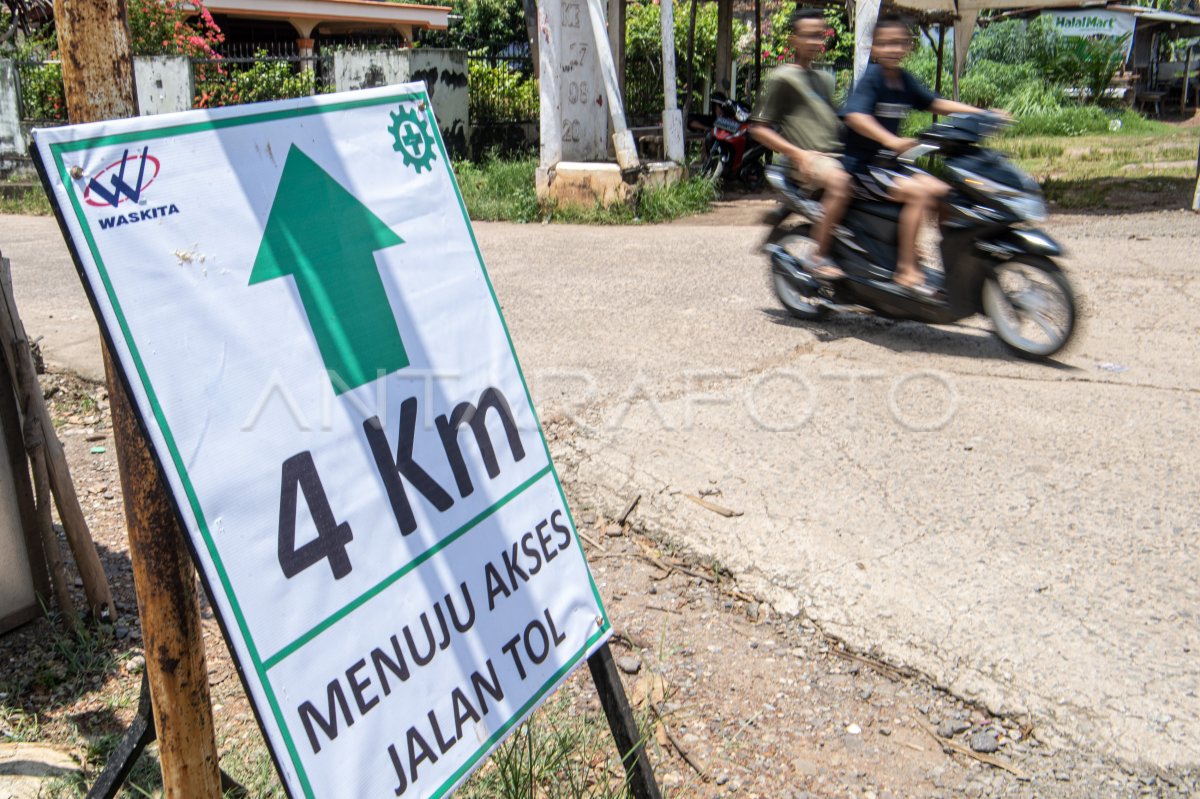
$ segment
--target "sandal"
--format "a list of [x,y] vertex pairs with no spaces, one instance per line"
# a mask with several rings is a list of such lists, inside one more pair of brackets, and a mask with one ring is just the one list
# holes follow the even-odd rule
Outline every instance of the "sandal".
[[802,265],[808,273],[820,280],[831,281],[839,280],[845,277],[844,271],[833,262],[824,256],[816,255],[803,260]]
[[932,304],[945,304],[946,300],[943,291],[924,283],[914,286],[910,286],[892,281],[871,280],[871,284],[880,289],[902,297]]
[[918,300],[934,303],[945,303],[945,296],[943,291],[935,287],[929,285],[925,282],[915,285],[909,285],[893,283],[900,292]]

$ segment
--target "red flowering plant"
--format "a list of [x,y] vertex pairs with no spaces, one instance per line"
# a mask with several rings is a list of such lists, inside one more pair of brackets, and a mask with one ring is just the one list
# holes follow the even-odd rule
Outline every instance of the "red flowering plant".
[[[222,57],[216,49],[224,40],[224,36],[201,0],[129,0],[128,13],[132,50],[135,55],[179,55],[202,61],[217,61]],[[196,64],[195,79],[198,89],[195,101],[197,108],[211,105],[211,93],[201,88],[215,81],[219,82],[226,70],[219,64]]]
[[[764,64],[775,64],[789,62],[793,59],[794,54],[788,42],[791,31],[789,24],[791,14],[794,7],[789,4],[783,4],[778,11],[764,21],[762,36],[763,49],[762,58]],[[823,51],[825,55],[820,61],[831,63],[839,61],[853,54],[853,34],[846,23],[844,10],[838,8],[830,8],[825,11],[827,26],[825,33],[826,42]]]
[[220,59],[215,48],[224,41],[224,36],[201,0],[129,0],[128,13],[132,50],[135,55],[183,55],[191,58]]

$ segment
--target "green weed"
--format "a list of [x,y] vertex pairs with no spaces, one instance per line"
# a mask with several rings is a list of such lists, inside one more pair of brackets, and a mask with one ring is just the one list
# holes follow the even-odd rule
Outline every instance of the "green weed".
[[551,699],[494,752],[488,762],[459,790],[463,799],[526,799],[534,796],[546,799],[623,799],[629,796],[623,768],[617,758],[603,715],[573,713],[569,699],[560,693]]
[[41,185],[36,183],[28,186],[13,184],[0,186],[0,214],[31,215],[47,216],[52,213],[50,203]]
[[638,192],[632,205],[614,205],[608,208],[597,205],[591,208],[567,207],[539,204],[534,183],[536,163],[533,159],[512,160],[488,159],[481,163],[459,162],[454,166],[459,186],[470,217],[477,221],[506,221],[519,223],[541,221],[582,224],[623,224],[656,223],[704,212],[708,209],[718,193],[709,181],[697,178],[669,186],[648,188]]

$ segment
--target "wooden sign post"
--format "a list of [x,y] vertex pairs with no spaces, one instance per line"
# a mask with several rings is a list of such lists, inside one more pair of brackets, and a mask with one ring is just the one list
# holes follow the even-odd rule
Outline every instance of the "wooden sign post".
[[[133,567],[166,796],[172,799],[207,799],[220,796],[220,780],[206,664],[193,568],[178,523],[130,404],[126,389],[113,366],[106,340],[105,363]],[[69,121],[77,123],[137,116],[128,28],[123,3],[118,0],[55,0],[55,13]]]

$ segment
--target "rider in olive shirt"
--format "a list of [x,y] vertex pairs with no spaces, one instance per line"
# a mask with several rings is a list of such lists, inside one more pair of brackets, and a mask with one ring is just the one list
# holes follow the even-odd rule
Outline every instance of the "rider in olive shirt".
[[773,72],[766,85],[763,97],[753,116],[752,136],[763,145],[784,156],[791,163],[794,178],[809,191],[822,189],[822,218],[814,224],[813,237],[817,245],[816,255],[806,260],[804,265],[815,276],[828,280],[842,278],[844,273],[829,258],[833,229],[843,216],[851,197],[851,182],[835,155],[841,151],[840,124],[833,102],[834,81],[831,75],[811,69],[813,60],[823,52],[827,24],[820,9],[798,9],[791,17],[792,31],[788,42],[795,55],[794,63],[781,66]]

